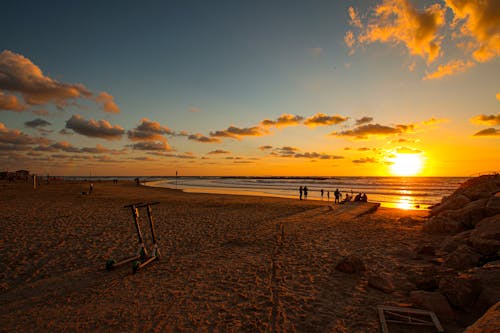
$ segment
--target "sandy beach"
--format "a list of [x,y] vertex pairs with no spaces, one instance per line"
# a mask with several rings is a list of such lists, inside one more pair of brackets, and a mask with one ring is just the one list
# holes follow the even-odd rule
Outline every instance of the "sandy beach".
[[[408,292],[415,289],[410,277],[414,272],[434,265],[434,258],[415,254],[414,248],[425,243],[438,244],[444,236],[424,234],[420,222],[428,212],[379,208],[376,212],[356,217],[354,206],[342,206],[320,201],[300,201],[295,199],[186,193],[175,190],[137,186],[131,182],[95,183],[92,195],[82,195],[89,185],[82,182],[56,182],[33,189],[30,184],[3,182],[1,186],[0,263],[0,332],[125,331],[148,332],[380,332],[377,305],[413,306]],[[160,201],[152,209],[162,258],[134,274],[129,264],[111,271],[105,271],[105,260],[129,257],[137,251],[137,239],[130,211],[122,206],[139,201]],[[334,268],[346,256],[358,256],[366,268],[363,272],[345,273]],[[151,242],[144,213],[140,223],[149,247]],[[447,332],[460,332],[464,328],[442,320]],[[283,225],[284,237],[276,229],[276,225]]]

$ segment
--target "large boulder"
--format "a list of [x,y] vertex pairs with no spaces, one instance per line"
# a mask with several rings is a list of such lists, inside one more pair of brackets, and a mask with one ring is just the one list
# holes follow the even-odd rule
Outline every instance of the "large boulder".
[[471,201],[468,197],[460,193],[455,193],[451,195],[451,196],[443,198],[442,202],[439,204],[433,207],[430,212],[430,216],[434,216],[437,215],[443,211],[450,210],[454,210],[459,209],[463,207]]
[[455,317],[454,313],[445,296],[438,292],[432,292],[419,290],[417,291],[413,291],[410,293],[410,297],[413,303],[422,308],[435,312],[438,317],[444,319],[454,319]]
[[492,216],[498,214],[500,214],[500,193],[497,193],[496,195],[489,198],[486,204],[486,210],[488,214],[488,216]]
[[381,291],[387,294],[388,294],[392,293],[395,289],[391,276],[389,273],[383,273],[369,272],[368,275],[368,285],[371,287]]
[[463,270],[474,267],[478,266],[481,258],[481,255],[475,252],[474,252],[472,248],[466,245],[462,245],[454,251],[446,256],[442,264],[443,267],[450,268],[457,270]]
[[458,222],[459,222],[466,228],[472,228],[480,221],[484,218],[490,216],[489,212],[485,208],[489,199],[482,199],[470,202],[463,207],[459,209],[455,210],[444,211],[439,214]]
[[500,322],[500,301],[494,305],[480,318],[473,324],[466,329],[463,333],[495,333],[499,332]]
[[443,240],[438,250],[438,254],[446,254],[450,253],[454,251],[459,247],[463,245],[467,245],[469,240],[470,235],[472,232],[472,230],[468,230],[463,232],[462,232],[455,235],[449,236]]
[[440,214],[432,217],[424,223],[423,228],[424,232],[435,233],[440,233],[455,234],[464,231],[465,229],[461,222],[455,220],[449,217]]
[[432,291],[438,288],[439,279],[438,272],[435,266],[425,266],[413,271],[408,273],[408,280],[415,284],[416,288],[420,290]]
[[477,268],[471,271],[472,278],[476,279],[480,281],[481,288],[481,292],[476,302],[475,307],[477,310],[481,310],[483,312],[496,303],[500,301],[500,268]]
[[489,256],[495,255],[500,249],[500,214],[484,219],[478,223],[475,230],[471,233],[470,237],[470,241],[474,249],[475,250],[484,255]]
[[439,291],[446,296],[450,304],[456,307],[464,309],[473,305],[480,294],[481,290],[480,280],[468,274],[462,274],[458,276],[445,277],[440,280],[439,287]]
[[462,194],[469,198],[471,201],[490,197],[500,191],[500,175],[486,175],[471,179],[462,185],[460,189]]

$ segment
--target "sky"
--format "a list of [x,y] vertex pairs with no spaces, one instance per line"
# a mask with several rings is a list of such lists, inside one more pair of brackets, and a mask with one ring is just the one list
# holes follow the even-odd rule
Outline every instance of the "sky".
[[84,176],[171,176],[177,174],[187,176],[467,176],[500,171],[500,1],[438,0],[427,1],[405,0],[347,1],[300,0],[246,1],[13,1],[3,1],[0,29],[0,171],[28,170],[39,175]]

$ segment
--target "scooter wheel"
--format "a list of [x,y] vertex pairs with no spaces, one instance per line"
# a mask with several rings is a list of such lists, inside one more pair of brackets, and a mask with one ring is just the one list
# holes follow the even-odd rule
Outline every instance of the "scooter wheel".
[[133,273],[135,273],[139,270],[140,266],[140,261],[136,260],[134,261],[133,262]]
[[110,270],[114,268],[113,267],[116,262],[114,259],[110,259],[106,261],[106,270]]

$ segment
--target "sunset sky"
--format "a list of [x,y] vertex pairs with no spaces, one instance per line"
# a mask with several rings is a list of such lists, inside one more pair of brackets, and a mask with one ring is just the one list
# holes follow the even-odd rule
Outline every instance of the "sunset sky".
[[403,175],[438,176],[470,176],[500,170],[500,0],[471,0],[279,1],[3,1],[0,30],[0,171],[26,169],[41,175],[176,175],[213,175],[380,176]]

